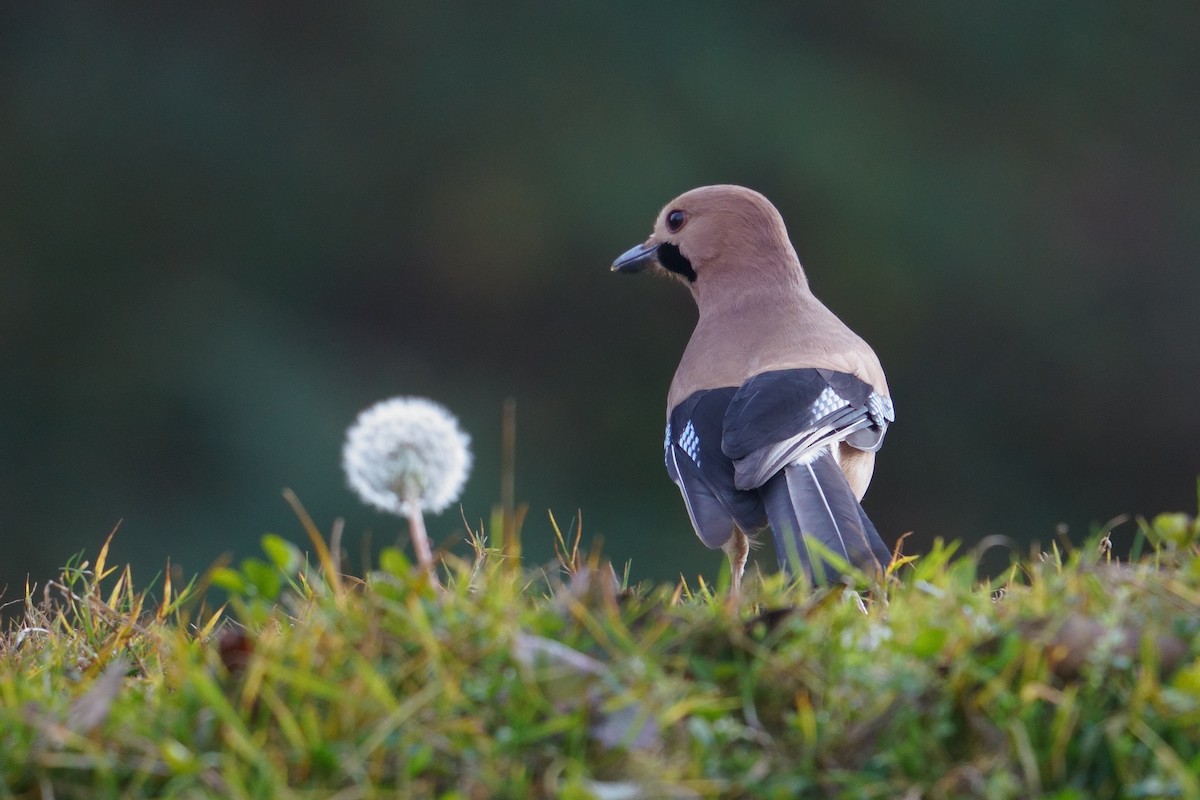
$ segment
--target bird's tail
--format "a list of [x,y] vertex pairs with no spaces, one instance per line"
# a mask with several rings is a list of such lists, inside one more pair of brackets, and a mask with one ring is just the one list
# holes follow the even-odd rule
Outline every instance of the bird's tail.
[[[807,543],[815,540],[826,550],[866,573],[885,569],[890,561],[890,552],[857,500],[848,482],[829,449],[825,448],[817,458],[809,462],[790,465],[772,478],[761,489],[781,568],[794,574],[802,569],[811,580],[836,581],[838,572],[822,559],[815,558]],[[814,572],[814,559],[825,565],[819,578]]]

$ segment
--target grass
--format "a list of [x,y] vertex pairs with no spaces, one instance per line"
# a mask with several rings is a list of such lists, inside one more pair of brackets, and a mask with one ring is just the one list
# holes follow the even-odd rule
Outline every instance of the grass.
[[[740,603],[730,603],[723,587],[695,584],[626,587],[608,565],[561,538],[562,562],[555,570],[531,570],[477,541],[472,559],[446,558],[440,589],[394,549],[361,579],[341,575],[337,555],[308,524],[315,564],[279,536],[263,539],[264,558],[213,570],[199,583],[136,588],[129,572],[106,564],[107,544],[92,564],[79,558],[26,602],[25,617],[0,637],[0,797],[286,797],[583,798],[1119,798],[1200,798],[1200,562],[1195,519],[1165,514],[1129,535],[1141,553],[1128,560],[1111,559],[1099,535],[1077,549],[1035,553],[992,581],[978,579],[976,559],[945,543],[899,564],[882,585],[812,590],[769,577],[749,581]],[[225,589],[227,607],[205,607],[200,589],[208,581]]]

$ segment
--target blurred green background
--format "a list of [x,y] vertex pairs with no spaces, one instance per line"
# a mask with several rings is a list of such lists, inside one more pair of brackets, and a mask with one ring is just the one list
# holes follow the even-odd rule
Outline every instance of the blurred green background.
[[[0,13],[0,583],[10,601],[84,547],[93,554],[119,519],[114,555],[146,580],[170,558],[193,574],[224,553],[250,555],[267,530],[304,541],[279,490],[293,487],[323,529],[342,516],[352,563],[369,533],[374,547],[395,541],[403,523],[368,510],[345,488],[339,462],[343,431],[362,407],[394,394],[426,395],[450,407],[473,437],[477,464],[462,502],[467,520],[485,519],[499,495],[501,402],[518,401],[517,497],[530,505],[525,551],[533,562],[551,557],[549,510],[564,524],[582,509],[583,530],[638,579],[715,574],[723,557],[697,542],[661,459],[664,392],[695,317],[688,293],[666,281],[610,275],[611,258],[645,237],[661,204],[694,185],[732,181],[760,189],[779,206],[817,293],[879,352],[899,410],[865,504],[887,540],[911,529],[911,552],[937,536],[1049,541],[1060,522],[1077,538],[1115,514],[1194,509],[1200,462],[1200,53],[1195,3],[644,4],[402,4],[382,3],[4,4]],[[428,520],[434,538],[455,542],[464,526],[456,510]]]

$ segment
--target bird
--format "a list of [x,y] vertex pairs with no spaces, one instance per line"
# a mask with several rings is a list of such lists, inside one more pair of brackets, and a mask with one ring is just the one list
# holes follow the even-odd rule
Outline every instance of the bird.
[[712,185],[689,190],[667,203],[657,215],[651,237],[620,255],[610,267],[616,273],[658,272],[685,284],[695,300],[699,316],[668,390],[664,451],[667,473],[681,492],[690,521],[703,545],[726,552],[731,565],[731,591],[739,592],[753,538],[770,528],[780,569],[793,578],[803,574],[812,585],[831,584],[846,577],[838,562],[872,575],[884,575],[892,555],[860,504],[873,474],[876,455],[895,413],[884,371],[874,351],[814,295],[778,209],[760,192],[737,185]]

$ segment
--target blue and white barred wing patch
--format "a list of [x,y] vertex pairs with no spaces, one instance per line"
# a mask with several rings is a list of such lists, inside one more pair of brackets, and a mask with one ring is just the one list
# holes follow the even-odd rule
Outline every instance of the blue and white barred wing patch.
[[880,449],[889,424],[895,420],[894,406],[890,398],[880,395],[873,391],[868,398],[867,414],[871,422],[869,426],[863,427],[846,436],[845,441],[849,444],[861,450],[874,452]]
[[721,449],[722,421],[735,388],[698,391],[674,409],[667,424],[664,450],[667,471],[682,493],[689,516],[699,538],[710,548],[719,548],[731,537],[734,523],[746,531],[754,531],[766,525],[765,511],[756,495],[737,490],[734,484],[734,464]]
[[743,490],[758,488],[784,467],[816,458],[828,445],[842,441],[860,449],[875,450],[880,447],[887,425],[895,418],[890,400],[877,394],[869,384],[850,374],[821,369],[806,368],[773,371],[759,374],[739,387],[729,404],[723,423],[722,451],[735,463],[735,488]]

